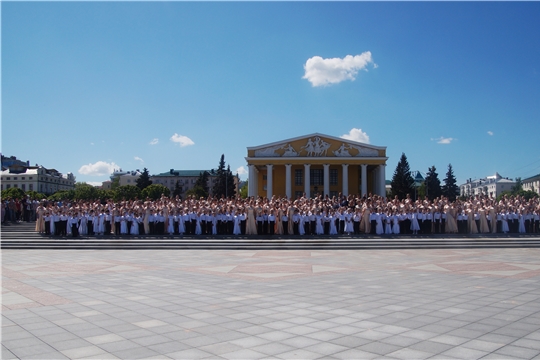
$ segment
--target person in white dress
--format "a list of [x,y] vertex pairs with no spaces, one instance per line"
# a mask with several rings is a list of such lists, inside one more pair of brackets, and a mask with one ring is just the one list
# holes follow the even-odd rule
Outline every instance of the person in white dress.
[[131,235],[139,235],[139,221],[143,219],[140,218],[140,216],[132,216],[132,218],[130,232]]
[[[354,233],[354,221],[353,216],[354,216],[352,212],[349,211],[345,213],[345,228],[344,232],[348,234],[346,235],[350,235]],[[360,220],[358,218],[358,224]]]

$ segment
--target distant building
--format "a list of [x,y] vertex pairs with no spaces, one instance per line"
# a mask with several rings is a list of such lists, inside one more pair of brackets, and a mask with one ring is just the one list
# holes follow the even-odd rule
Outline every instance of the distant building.
[[[160,184],[166,186],[172,192],[174,191],[177,181],[181,190],[181,197],[184,198],[187,191],[193,188],[201,173],[208,172],[208,181],[207,186],[208,186],[210,195],[212,195],[212,189],[217,180],[217,174],[214,169],[208,170],[181,170],[169,169],[171,171],[150,176],[150,179],[153,184]],[[234,176],[235,182],[236,194],[239,194],[239,177]]]
[[29,166],[29,161],[23,161],[19,160],[14,156],[7,157],[3,155],[1,155],[1,170],[6,170],[11,166],[15,165],[24,166]]
[[522,180],[522,184],[523,190],[537,192],[535,193],[540,194],[540,173],[536,175]]
[[111,190],[112,188],[112,181],[108,180],[102,182],[101,189],[106,190]]
[[48,195],[58,191],[74,189],[75,181],[75,176],[71,173],[63,174],[54,169],[48,169],[42,166],[27,166],[25,162],[25,165],[16,164],[9,166],[6,170],[2,170],[1,177],[1,190],[5,190],[11,188],[19,188],[24,191],[35,191]]
[[141,175],[141,172],[138,170],[135,171],[127,172],[128,173],[119,176],[119,184],[120,186],[131,185],[136,186],[137,180]]
[[495,173],[495,175],[484,178],[474,180],[470,179],[464,184],[460,185],[460,196],[464,196],[485,195],[495,198],[503,192],[512,190],[512,187],[516,185],[516,181],[511,179],[502,177],[499,173]]

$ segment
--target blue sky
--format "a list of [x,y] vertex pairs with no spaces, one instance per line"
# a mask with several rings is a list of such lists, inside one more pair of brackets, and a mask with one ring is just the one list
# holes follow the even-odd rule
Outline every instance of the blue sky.
[[317,132],[335,136],[351,134],[376,146],[387,146],[387,180],[391,178],[402,152],[406,153],[412,170],[424,172],[434,164],[442,181],[450,162],[459,182],[499,172],[503,176],[524,178],[540,173],[540,25],[540,3],[536,2],[390,2],[309,2],[156,2],[22,2],[2,2],[2,154],[76,174],[77,180],[92,183],[105,181],[113,167],[125,170],[148,168],[151,174],[176,169],[216,169],[222,153],[226,161],[244,179],[246,148]]

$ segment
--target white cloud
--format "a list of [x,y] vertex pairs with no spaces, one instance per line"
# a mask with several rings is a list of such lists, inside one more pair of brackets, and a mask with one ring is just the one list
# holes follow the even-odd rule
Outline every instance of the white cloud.
[[431,139],[432,141],[436,140],[438,144],[450,144],[452,141],[457,140],[457,139],[449,137],[450,138],[445,138],[441,136],[440,138],[436,138],[436,139],[433,138]]
[[495,134],[491,131],[487,131],[488,135],[492,136]]
[[236,173],[240,176],[245,175],[249,174],[248,173],[247,169],[243,166],[241,166],[236,169]]
[[194,143],[189,137],[175,133],[170,139],[172,141],[179,144],[182,147],[193,145],[194,145]]
[[109,163],[102,161],[98,161],[93,164],[91,163],[87,165],[83,165],[78,171],[80,174],[92,176],[100,176],[112,174],[114,170],[120,167],[113,162]]
[[157,138],[155,138],[151,140],[149,144],[151,145],[155,145],[159,143],[159,139]]
[[137,156],[136,157],[135,155],[134,160],[139,161],[142,163],[144,163],[144,160],[141,158]]
[[366,51],[359,55],[348,55],[343,58],[330,58],[324,59],[319,56],[315,56],[307,60],[304,66],[305,72],[303,79],[307,79],[311,83],[313,87],[322,86],[339,83],[346,80],[354,81],[359,70],[367,70],[367,66],[371,63],[375,69],[377,65],[373,63],[372,57],[370,51]]
[[339,137],[344,139],[351,140],[368,144],[370,143],[369,136],[364,132],[360,129],[354,128],[350,130],[348,134],[345,134]]
[[94,145],[93,141],[92,143],[91,141],[90,145]]

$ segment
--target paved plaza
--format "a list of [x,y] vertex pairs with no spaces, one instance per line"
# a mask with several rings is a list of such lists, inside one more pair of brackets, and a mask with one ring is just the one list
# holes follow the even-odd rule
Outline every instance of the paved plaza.
[[442,359],[540,359],[540,249],[515,248],[511,249],[446,249],[331,251],[118,250],[2,250],[2,359],[66,359],[83,358],[106,359],[170,358],[175,359],[221,358],[226,359],[365,359],[382,358],[415,359],[437,358]]

